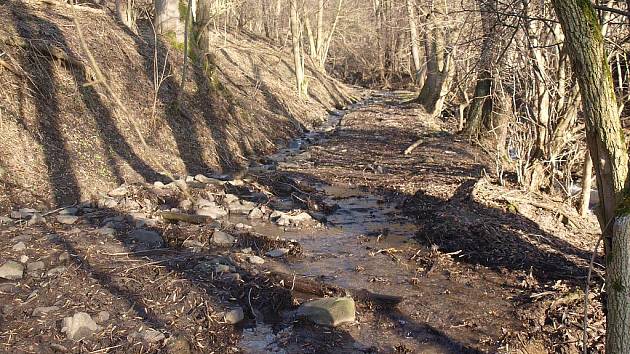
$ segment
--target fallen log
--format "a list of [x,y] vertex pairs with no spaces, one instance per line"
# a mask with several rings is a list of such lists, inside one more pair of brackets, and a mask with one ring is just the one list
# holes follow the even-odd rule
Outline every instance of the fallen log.
[[277,281],[284,287],[293,291],[320,296],[338,296],[349,295],[358,301],[384,307],[394,307],[405,299],[400,296],[373,293],[365,289],[347,289],[338,286],[307,278],[303,276],[274,271],[271,271],[270,276]]
[[168,221],[175,222],[179,221],[194,224],[203,224],[210,223],[215,220],[207,216],[189,214],[176,212],[161,212],[157,214],[157,215]]

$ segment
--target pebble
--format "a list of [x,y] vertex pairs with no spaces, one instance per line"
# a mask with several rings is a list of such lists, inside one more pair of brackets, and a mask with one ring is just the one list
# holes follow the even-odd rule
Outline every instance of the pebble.
[[40,214],[38,213],[36,213],[32,215],[28,222],[28,225],[31,225],[42,224],[46,222],[45,218]]
[[224,316],[224,320],[229,324],[236,324],[243,320],[244,318],[244,313],[242,307],[238,307],[226,312]]
[[37,262],[33,262],[27,263],[26,269],[27,267],[27,272],[32,272],[42,270],[45,268],[45,265],[43,261],[35,261]]
[[62,327],[62,332],[65,332],[68,338],[75,341],[89,336],[100,328],[88,313],[82,312],[77,312],[71,317],[64,317]]
[[255,208],[253,209],[252,209],[248,216],[249,219],[260,219],[264,217],[264,215],[263,211],[259,208]]
[[31,316],[36,317],[42,317],[47,315],[48,313],[56,311],[60,308],[56,306],[50,306],[48,307],[36,307],[32,312]]
[[64,263],[70,260],[70,255],[69,253],[64,251],[58,256],[58,260],[60,263]]
[[128,194],[128,188],[124,185],[121,186],[109,192],[108,195],[112,197],[122,197]]
[[12,249],[13,251],[20,252],[25,250],[26,248],[26,246],[24,242],[19,242],[13,246]]
[[11,280],[15,280],[23,278],[24,266],[18,262],[12,261],[8,261],[1,266],[0,267],[0,278]]
[[231,235],[219,230],[215,230],[211,239],[211,242],[217,245],[222,246],[230,246],[235,242],[235,238]]
[[139,332],[139,336],[145,343],[152,344],[160,342],[165,339],[165,335],[161,332],[157,330],[150,328],[145,328],[140,334]]
[[68,350],[65,346],[55,343],[51,344],[50,343],[50,348],[55,352],[63,353],[68,352]]
[[247,258],[247,259],[250,263],[254,264],[261,265],[265,263],[265,261],[264,259],[260,257],[255,255],[252,255]]
[[24,263],[23,264],[27,262],[28,262],[29,258],[29,257],[25,255],[21,255],[20,258],[20,263]]
[[110,316],[109,312],[105,311],[101,311],[96,315],[95,322],[99,323],[103,323],[109,320]]
[[56,219],[59,223],[67,225],[71,225],[76,223],[77,222],[79,218],[78,216],[70,215],[58,215]]
[[0,225],[13,225],[14,222],[12,221],[14,220],[9,217],[5,216],[0,216]]
[[53,277],[65,273],[67,269],[65,266],[59,266],[51,269],[46,273],[48,277]]
[[162,238],[158,232],[142,229],[136,229],[129,233],[129,237],[136,242],[141,245],[147,248],[152,249],[159,248],[163,247],[164,243]]
[[285,255],[289,252],[289,249],[285,248],[279,248],[270,251],[266,253],[267,256],[275,258],[281,257]]
[[114,236],[116,232],[114,228],[109,227],[105,226],[106,227],[102,227],[96,230],[97,233],[104,236]]

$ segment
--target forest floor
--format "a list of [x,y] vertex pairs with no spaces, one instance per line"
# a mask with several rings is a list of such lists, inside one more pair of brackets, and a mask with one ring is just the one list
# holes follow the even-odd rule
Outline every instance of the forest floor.
[[[402,95],[377,93],[368,100],[331,115],[328,123],[292,142],[287,149],[255,161],[247,171],[229,176],[188,176],[165,186],[161,183],[124,185],[90,203],[52,211],[19,210],[0,220],[0,276],[10,268],[10,280],[0,280],[0,352],[125,352],[382,353],[575,353],[581,348],[584,286],[592,250],[598,238],[595,218],[582,219],[567,204],[516,188],[508,174],[504,187],[488,176],[495,166],[487,154],[451,132],[454,124],[427,116],[416,106],[404,104]],[[333,328],[312,323],[300,315],[301,304],[317,297],[349,295],[357,302],[355,319]],[[589,300],[589,351],[603,351],[602,270],[597,256]],[[420,139],[417,148],[405,156],[405,149]],[[75,314],[85,312],[90,318],[82,323]],[[189,222],[168,222],[180,217]]]

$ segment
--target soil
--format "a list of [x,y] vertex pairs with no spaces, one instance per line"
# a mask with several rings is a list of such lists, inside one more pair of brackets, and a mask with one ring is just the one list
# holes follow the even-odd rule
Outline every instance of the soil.
[[[257,159],[243,176],[217,176],[228,183],[201,184],[182,180],[170,188],[143,183],[123,185],[123,191],[80,206],[78,224],[63,225],[55,221],[58,210],[46,215],[46,224],[32,225],[16,220],[14,225],[0,226],[0,264],[28,256],[28,262],[43,260],[45,269],[26,273],[23,279],[0,282],[0,301],[4,305],[0,325],[0,350],[8,352],[120,352],[379,353],[577,353],[581,348],[583,291],[590,255],[598,237],[595,217],[580,218],[568,204],[519,189],[508,180],[502,187],[491,175],[493,163],[484,152],[451,132],[454,122],[426,115],[419,107],[403,103],[409,94],[373,92],[369,99],[332,114],[326,124],[299,137],[278,153]],[[211,197],[224,205],[234,194],[242,201],[253,201],[262,211],[307,211],[314,219],[297,225],[280,226],[267,218],[255,219],[233,214],[204,224],[167,223],[160,211],[176,207],[187,214],[185,203]],[[310,281],[357,297],[357,320],[331,329],[295,317],[295,310],[303,302],[323,295],[297,291],[299,281]],[[589,299],[589,352],[603,352],[602,270],[597,256]],[[102,310],[110,314],[97,331],[77,342],[66,339],[59,323],[79,310],[96,318]],[[129,238],[136,227],[158,232],[166,246],[147,250]],[[364,292],[402,297],[400,304],[386,305],[355,295]],[[235,236],[236,244],[221,248],[211,243],[214,228]],[[235,325],[224,322],[224,312],[240,306],[246,317]],[[165,335],[153,343],[136,335],[150,327]],[[57,305],[57,309],[41,317],[32,315],[34,308]],[[104,234],[101,228],[114,216],[115,233]],[[252,264],[246,260],[252,253],[265,259],[265,264]],[[267,251],[286,248],[286,256],[270,257]],[[423,141],[408,156],[402,152],[419,139]],[[13,250],[20,240],[26,244],[26,250]],[[230,269],[221,273],[214,267],[218,263]],[[288,274],[291,281],[280,280],[275,274]]]

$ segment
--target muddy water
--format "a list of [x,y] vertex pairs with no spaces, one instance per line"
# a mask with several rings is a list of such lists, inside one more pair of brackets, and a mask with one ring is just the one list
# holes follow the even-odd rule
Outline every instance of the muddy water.
[[[304,247],[304,257],[282,264],[284,271],[320,279],[345,288],[369,290],[376,293],[402,296],[406,299],[394,310],[382,313],[359,309],[356,324],[342,327],[352,340],[339,348],[339,353],[394,352],[404,349],[416,353],[445,353],[476,352],[481,339],[501,336],[501,326],[493,321],[494,316],[505,316],[514,312],[509,302],[498,293],[499,288],[478,287],[473,279],[466,276],[455,276],[452,271],[437,271],[429,275],[414,262],[410,262],[407,255],[422,249],[413,239],[418,226],[403,214],[396,201],[390,201],[386,197],[358,187],[317,184],[310,186],[327,195],[326,203],[339,206],[335,212],[327,216],[325,227],[287,230],[265,222],[250,223],[255,231],[270,236],[296,240]],[[325,125],[293,142],[290,148],[270,157],[275,161],[299,164],[306,145],[317,144],[338,129],[345,112],[335,112]],[[251,349],[261,342],[251,341],[251,331],[244,334],[243,349]],[[350,109],[381,102],[390,97],[386,95],[373,98]],[[298,346],[285,347],[286,352],[301,352]],[[291,325],[288,320],[282,331],[286,332]],[[501,279],[489,279],[498,285]],[[269,352],[256,349],[249,352]]]

